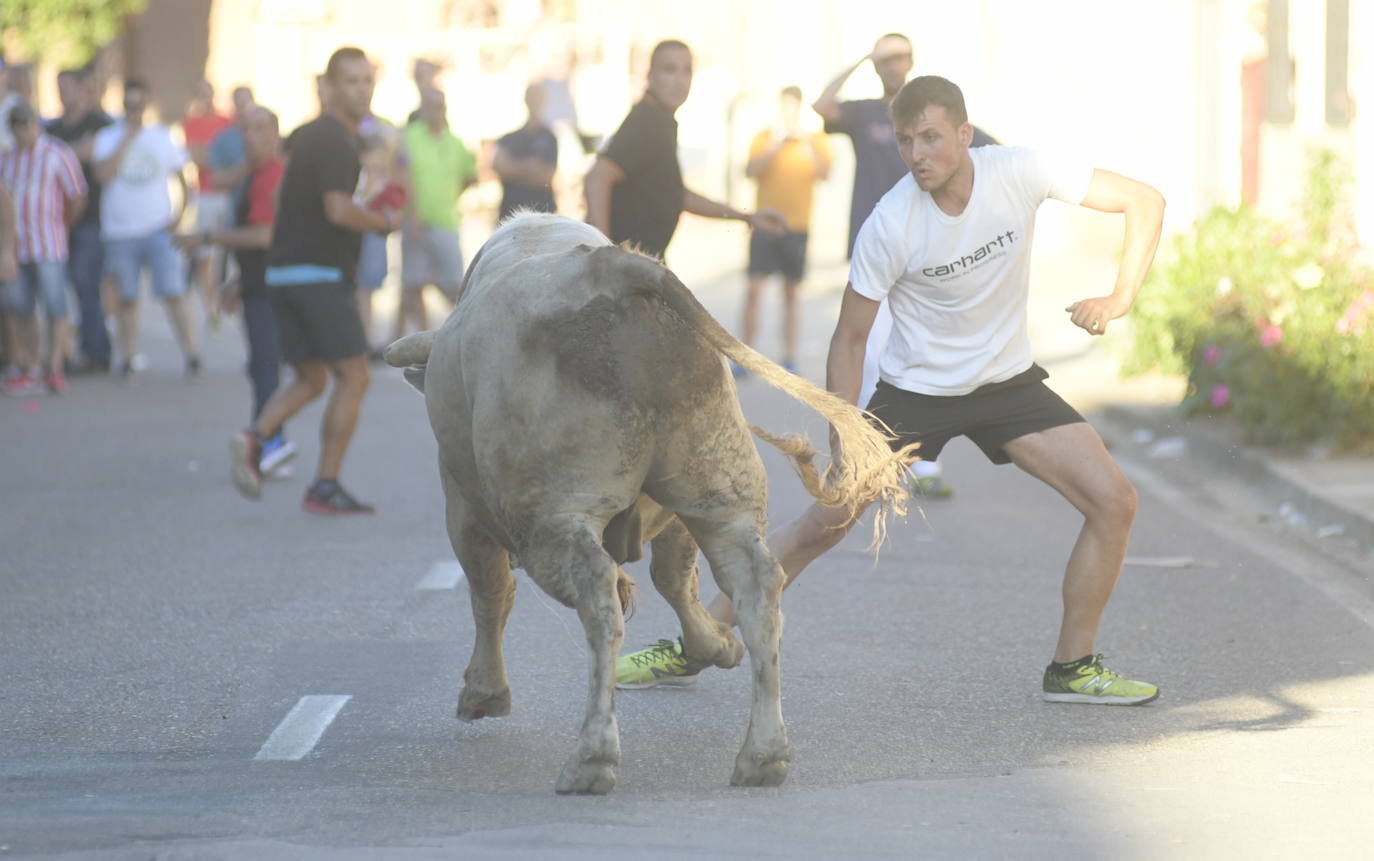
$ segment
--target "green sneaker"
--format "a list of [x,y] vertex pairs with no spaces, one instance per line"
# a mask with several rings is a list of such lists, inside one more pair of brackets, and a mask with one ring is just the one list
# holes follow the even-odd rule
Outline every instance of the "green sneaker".
[[1045,672],[1043,682],[1043,699],[1050,702],[1079,703],[1109,705],[1140,705],[1154,701],[1159,695],[1159,689],[1152,684],[1126,679],[1101,664],[1102,655],[1096,654],[1064,666],[1049,665]]
[[687,686],[697,682],[700,669],[692,667],[683,655],[681,640],[660,639],[654,646],[618,658],[616,665],[616,687],[630,690],[645,689],[661,685]]
[[909,488],[910,495],[928,499],[944,499],[952,497],[954,490],[943,480],[941,475],[919,476],[910,475]]

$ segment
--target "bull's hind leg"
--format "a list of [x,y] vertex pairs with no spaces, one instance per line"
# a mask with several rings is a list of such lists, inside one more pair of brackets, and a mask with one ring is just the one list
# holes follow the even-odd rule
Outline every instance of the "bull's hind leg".
[[741,633],[749,651],[753,690],[749,727],[744,745],[738,754],[731,784],[741,786],[777,786],[787,777],[792,752],[781,712],[779,654],[782,623],[780,599],[784,581],[783,571],[763,542],[761,527],[750,512],[723,523],[684,519],[706,556],[720,586],[731,594]]
[[601,527],[587,522],[566,522],[537,529],[531,546],[517,548],[524,568],[539,585],[553,595],[571,595],[587,638],[590,654],[589,701],[575,752],[566,763],[555,786],[558,793],[606,794],[616,785],[620,751],[618,726],[614,710],[614,663],[624,638],[624,619],[616,587],[618,568],[601,546]]
[[682,625],[684,654],[693,665],[702,666],[713,665],[724,668],[738,666],[745,648],[726,626],[714,619],[701,604],[699,597],[699,574],[696,563],[698,546],[680,519],[675,517],[652,541],[651,577],[656,588],[677,614]]
[[510,693],[504,663],[502,644],[505,625],[514,602],[515,584],[507,551],[475,523],[453,479],[442,465],[440,471],[447,501],[446,523],[451,542],[468,583],[475,628],[473,653],[464,675],[464,686],[458,700],[457,718],[468,720],[509,715],[511,705]]

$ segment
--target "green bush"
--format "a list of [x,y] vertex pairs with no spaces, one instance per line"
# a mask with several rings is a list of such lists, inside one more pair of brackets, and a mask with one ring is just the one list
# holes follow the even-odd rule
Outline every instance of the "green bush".
[[1131,313],[1133,340],[1124,368],[1130,374],[1155,368],[1189,376],[1189,387],[1181,407],[1189,415],[1233,415],[1251,443],[1282,444],[1327,441],[1346,448],[1374,444],[1374,272],[1363,262],[1348,204],[1349,169],[1333,152],[1323,150],[1312,153],[1302,211],[1287,223],[1268,219],[1247,208],[1213,210],[1188,234],[1176,237],[1153,270]]

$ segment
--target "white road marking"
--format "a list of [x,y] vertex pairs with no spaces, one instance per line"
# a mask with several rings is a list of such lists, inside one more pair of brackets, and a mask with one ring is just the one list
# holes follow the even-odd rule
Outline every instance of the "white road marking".
[[464,576],[464,572],[459,562],[452,560],[443,560],[435,563],[424,577],[414,586],[418,590],[445,590],[454,589]]
[[325,731],[351,696],[347,695],[308,695],[302,697],[272,733],[255,756],[253,760],[299,760],[311,752]]

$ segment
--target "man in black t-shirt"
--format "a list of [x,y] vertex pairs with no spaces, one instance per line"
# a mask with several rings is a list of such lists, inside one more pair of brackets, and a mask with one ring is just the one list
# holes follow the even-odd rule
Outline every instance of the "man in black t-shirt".
[[95,132],[115,121],[98,106],[93,71],[88,67],[78,70],[65,70],[59,73],[57,80],[63,115],[47,124],[46,132],[69,145],[81,164],[87,187],[87,204],[78,220],[69,227],[67,268],[77,299],[80,314],[78,337],[82,361],[72,372],[108,372],[111,360],[111,339],[106,325],[100,290],[104,269],[104,251],[100,227],[100,203],[101,185],[95,174],[92,162],[92,151]]
[[391,232],[400,225],[400,213],[394,209],[374,210],[353,200],[360,172],[357,126],[369,113],[374,84],[373,66],[358,48],[341,48],[331,56],[324,76],[326,112],[292,133],[265,278],[279,331],[283,359],[294,367],[295,381],[276,390],[253,425],[231,439],[232,474],[236,487],[246,498],[260,499],[262,445],[293,415],[324,392],[332,376],[334,384],[323,418],[319,469],[303,503],[306,510],[323,514],[371,513],[374,508],[359,502],[338,483],[339,473],[369,383],[368,348],[356,299],[355,272],[363,232]]
[[632,242],[643,252],[662,258],[683,211],[711,218],[741,220],[753,227],[775,233],[785,232],[785,220],[776,210],[764,209],[750,215],[685,188],[677,155],[677,122],[673,116],[689,95],[694,65],[688,45],[672,39],[657,44],[652,52],[644,97],[636,104],[595,161],[584,182],[587,206],[587,221],[617,243]]
[[552,183],[557,165],[558,148],[555,136],[543,123],[541,116],[545,99],[543,87],[537,83],[526,88],[525,99],[529,118],[523,127],[505,135],[498,140],[493,166],[502,183],[503,193],[498,219],[503,220],[520,208],[543,212],[557,212]]

